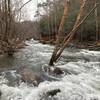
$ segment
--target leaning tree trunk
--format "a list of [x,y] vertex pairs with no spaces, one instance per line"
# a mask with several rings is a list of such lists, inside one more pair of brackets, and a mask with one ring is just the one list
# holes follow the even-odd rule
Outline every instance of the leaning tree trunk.
[[[83,14],[84,8],[86,4],[86,1],[88,0],[81,0],[81,5],[79,13],[77,17],[76,21],[72,30],[69,34],[70,35],[66,36],[61,47],[58,48],[58,50],[54,50],[53,56],[52,57],[50,61],[50,65],[51,65],[55,62],[56,62],[58,58],[59,58],[61,54],[68,44],[72,39],[74,37],[75,33],[78,29],[83,23],[91,14],[100,4],[100,2],[97,3],[93,8],[94,9],[90,9],[92,10],[84,17],[82,21],[80,21],[81,17]],[[58,38],[59,40],[59,37]]]
[[[57,43],[54,51],[50,61],[50,65],[52,65],[59,57],[58,55],[60,55],[60,53],[62,52],[62,49],[60,50],[61,47],[60,47],[60,41],[58,41],[62,39],[62,34],[61,31],[62,31],[62,28],[65,20],[64,20],[65,18],[64,19],[65,15],[63,15],[62,20],[60,25],[60,28],[59,28],[59,33],[57,38]],[[67,38],[69,38],[70,35],[70,38],[72,38],[73,36],[71,36],[73,34],[75,33],[75,29],[78,23],[79,23],[81,16],[83,12],[84,6],[85,6],[86,0],[83,0],[84,2],[81,5],[80,11],[77,17],[77,19],[73,28],[73,30],[70,32],[69,35],[64,39],[64,43],[67,40]],[[65,12],[66,11],[66,8],[68,9],[68,6],[65,6],[64,14],[67,14]],[[62,22],[63,22],[63,25]],[[67,4],[68,5],[68,3]],[[62,44],[63,45],[63,44]],[[60,51],[60,52],[59,52]]]
[[63,42],[63,46],[61,47],[57,53],[55,60],[56,61],[60,56],[64,49],[65,49],[66,45],[68,45],[68,44],[73,37],[74,37],[76,30],[77,25],[80,23],[80,20],[83,14],[84,8],[87,0],[81,0],[81,5],[80,10],[78,14],[77,18],[72,30],[69,34],[64,40]]
[[[98,9],[96,7],[95,12],[95,16],[96,28],[96,42],[98,42],[99,33],[99,29],[98,26],[99,28],[98,23]],[[95,7],[97,3],[96,0],[95,1]]]
[[[70,34],[69,39],[68,37],[67,41],[65,41],[63,45],[57,53],[55,60],[55,61],[59,58],[61,54],[68,44],[72,39],[74,37],[75,33],[78,29],[83,23],[91,14],[99,5],[100,7],[100,2],[97,3],[91,10],[83,19],[81,22],[80,19],[82,15],[86,2],[86,0],[83,0],[83,2],[80,8],[80,11],[77,17],[76,23],[75,24],[72,30],[69,34]],[[66,39],[66,38],[65,37],[65,39]]]
[[56,45],[54,51],[50,60],[49,65],[53,65],[53,64],[55,60],[55,58],[59,49],[60,49],[61,41],[62,41],[64,37],[64,33],[63,35],[62,31],[65,21],[66,17],[67,18],[69,10],[69,4],[70,4],[69,0],[68,1],[64,1],[66,2],[64,8],[63,16],[62,17],[58,31],[58,37],[57,35]]

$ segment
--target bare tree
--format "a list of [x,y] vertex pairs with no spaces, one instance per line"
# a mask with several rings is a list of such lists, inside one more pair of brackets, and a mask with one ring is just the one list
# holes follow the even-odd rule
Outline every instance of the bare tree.
[[[100,2],[96,4],[84,18],[80,21],[82,15],[84,10],[85,5],[87,0],[82,0],[81,3],[80,10],[77,16],[77,18],[72,30],[70,32],[68,35],[69,36],[66,36],[64,40],[62,45],[59,50],[58,49],[55,56],[51,56],[55,58],[51,58],[50,63],[50,65],[54,65],[52,64],[57,61],[57,60],[60,56],[61,54],[68,44],[73,38],[75,34],[76,30],[78,30],[78,29],[83,23],[91,14],[100,4]],[[52,59],[53,59],[53,60],[52,61]]]
[[18,22],[21,16],[20,15],[22,14],[21,10],[25,5],[31,1],[32,0],[27,1],[29,2],[23,3],[22,4],[22,0],[14,0],[16,1],[8,0],[1,0],[0,3],[0,13],[1,11],[0,22],[1,22],[0,25],[1,23],[0,28],[0,51],[1,49],[2,53],[6,53],[8,55],[12,56],[16,50],[23,41],[21,38],[17,37],[16,31],[14,31],[15,29],[15,25],[17,20]]
[[[98,8],[96,8],[95,11],[95,16],[96,28],[96,42],[98,42],[99,32],[98,19]],[[97,4],[96,0],[95,1],[95,7]]]
[[49,64],[52,65],[53,65],[53,60],[54,62],[55,56],[56,56],[59,49],[62,41],[64,37],[64,35],[62,31],[65,21],[66,17],[67,18],[69,10],[69,1],[65,1],[64,10],[62,18],[60,24],[58,31],[58,37],[57,35],[56,45],[53,53]]

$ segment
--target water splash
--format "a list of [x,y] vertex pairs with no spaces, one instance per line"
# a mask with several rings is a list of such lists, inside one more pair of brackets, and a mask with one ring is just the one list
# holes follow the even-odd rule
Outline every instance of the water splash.
[[[98,51],[92,51],[81,49],[83,50],[74,49],[76,50],[68,48],[68,50],[65,50],[63,54],[62,55],[61,59],[55,66],[60,68],[66,72],[68,71],[72,73],[70,75],[66,75],[60,78],[60,81],[50,81],[52,82],[47,81],[40,83],[38,87],[35,87],[31,85],[29,85],[25,83],[20,83],[19,85],[13,86],[9,86],[8,83],[7,79],[4,77],[0,77],[0,90],[2,93],[0,100],[100,100],[100,58],[100,52]],[[35,71],[41,71],[41,66],[48,63],[49,60],[53,50],[53,46],[47,45],[42,45],[42,44],[37,42],[37,41],[32,40],[27,42],[28,46],[24,49],[23,49],[18,53],[16,55],[17,59],[20,59],[20,63],[25,62],[25,65],[27,65],[33,69]],[[57,95],[52,96],[54,97],[47,95],[47,93],[48,91],[57,90],[55,89],[60,89],[61,92],[57,93]],[[14,77],[14,73],[12,73],[13,75]],[[34,65],[34,66],[30,66],[32,65]],[[38,69],[37,67],[38,65]]]

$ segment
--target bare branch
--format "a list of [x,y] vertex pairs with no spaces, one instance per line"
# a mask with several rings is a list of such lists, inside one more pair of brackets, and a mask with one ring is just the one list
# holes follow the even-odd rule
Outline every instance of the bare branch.
[[19,11],[27,4],[33,0],[29,0],[21,6],[18,10]]

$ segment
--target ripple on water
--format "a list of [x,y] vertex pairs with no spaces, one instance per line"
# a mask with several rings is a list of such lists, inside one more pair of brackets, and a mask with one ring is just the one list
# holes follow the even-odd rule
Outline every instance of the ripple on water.
[[[60,68],[64,70],[65,72],[68,71],[72,73],[71,75],[65,75],[64,77],[60,78],[60,81],[55,81],[49,82],[47,81],[40,83],[38,87],[31,86],[26,84],[27,83],[20,83],[20,84],[15,86],[11,86],[7,85],[9,83],[8,82],[5,76],[0,77],[0,90],[2,93],[0,100],[44,100],[100,100],[100,52],[98,51],[91,51],[83,49],[82,50],[69,48],[63,52],[61,59],[55,66]],[[19,51],[19,52],[14,55],[15,59],[3,58],[1,56],[0,61],[0,66],[4,66],[9,67],[7,66],[14,67],[22,66],[24,65],[30,68],[34,71],[41,72],[41,66],[48,63],[54,47],[49,45],[44,45],[40,43],[38,43],[38,41],[33,40],[31,41],[27,41],[27,46],[23,49]],[[47,93],[49,91],[51,91],[56,89],[60,89],[62,91],[58,93],[53,97],[49,96],[48,98]],[[14,71],[13,76],[17,74]]]

